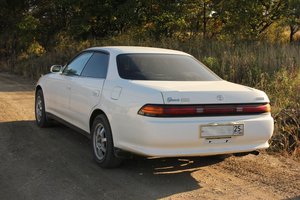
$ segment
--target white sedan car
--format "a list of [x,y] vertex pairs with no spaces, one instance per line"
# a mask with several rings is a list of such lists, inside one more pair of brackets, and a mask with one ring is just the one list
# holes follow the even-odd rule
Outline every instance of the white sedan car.
[[268,142],[273,132],[273,119],[270,113],[269,99],[265,93],[255,89],[225,81],[220,78],[192,56],[183,52],[165,49],[142,47],[95,47],[82,51],[63,67],[59,65],[51,66],[51,73],[41,77],[36,86],[35,111],[37,126],[44,127],[49,124],[49,120],[54,119],[64,123],[89,136],[91,140],[94,158],[103,167],[114,167],[120,164],[123,153],[128,152],[146,156],[165,157],[188,156],[198,156],[248,152],[254,150],[268,148]]

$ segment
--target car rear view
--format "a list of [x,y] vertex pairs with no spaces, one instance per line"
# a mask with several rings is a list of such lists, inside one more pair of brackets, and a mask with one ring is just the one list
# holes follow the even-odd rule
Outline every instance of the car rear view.
[[[147,156],[159,156],[164,157],[183,156],[211,155],[242,152],[246,152],[269,147],[268,141],[273,134],[273,118],[271,117],[269,100],[264,92],[244,86],[224,81],[190,55],[185,54],[159,53],[154,52],[150,53],[133,53],[121,54],[117,56],[117,67],[120,78],[129,81],[130,87],[126,90],[133,94],[136,88],[147,90],[158,91],[160,100],[154,102],[146,97],[134,100],[135,104],[129,112],[126,125],[116,128],[117,131],[122,129],[123,133],[122,139],[117,144],[123,149]],[[125,90],[123,95],[127,95]],[[130,126],[130,130],[125,129]]]

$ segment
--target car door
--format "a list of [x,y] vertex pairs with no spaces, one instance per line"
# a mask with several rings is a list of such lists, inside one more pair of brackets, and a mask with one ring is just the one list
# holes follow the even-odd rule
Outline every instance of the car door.
[[79,77],[85,65],[92,55],[92,53],[90,52],[83,52],[70,61],[66,66],[61,74],[56,74],[58,75],[54,79],[50,80],[51,83],[47,84],[51,86],[52,90],[51,94],[52,94],[54,104],[55,104],[52,109],[54,111],[53,115],[54,114],[63,119],[67,121],[72,123],[72,115],[70,111],[70,103],[71,85],[70,83]]
[[48,76],[48,78],[44,87],[44,91],[45,103],[47,108],[47,112],[49,112],[56,115],[60,115],[58,113],[62,112],[62,108],[66,107],[67,100],[65,99],[68,97],[64,96],[67,94],[67,87],[65,87],[66,83],[66,78],[60,73],[53,73]]
[[89,132],[89,119],[92,109],[100,102],[102,90],[106,76],[108,67],[109,56],[107,53],[99,52],[94,52],[90,59],[86,64],[81,74],[81,76],[76,79],[70,81],[71,89],[70,104],[70,108],[72,115],[74,121],[76,126],[88,132]]

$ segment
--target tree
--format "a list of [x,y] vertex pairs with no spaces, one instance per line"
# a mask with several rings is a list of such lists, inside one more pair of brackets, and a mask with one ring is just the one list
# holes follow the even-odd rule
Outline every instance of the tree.
[[255,39],[269,27],[273,23],[278,20],[282,18],[285,6],[284,0],[252,0],[254,1],[242,0],[237,1],[233,0],[228,0],[224,1],[221,1],[219,5],[216,8],[216,13],[222,22],[223,26],[222,30],[224,34],[229,34],[230,38],[244,39],[248,40],[251,39]]
[[296,32],[300,30],[300,1],[298,0],[289,0],[288,2],[286,20],[288,27],[289,25],[290,31],[290,35],[289,40],[291,44],[294,40],[294,36]]
[[0,2],[0,47],[1,51],[0,52],[0,59],[5,60],[12,70],[13,70],[16,60],[18,54],[23,47],[22,40],[20,40],[20,30],[18,26],[23,18],[23,13],[27,13],[29,6],[29,0],[16,0],[14,1],[4,0]]

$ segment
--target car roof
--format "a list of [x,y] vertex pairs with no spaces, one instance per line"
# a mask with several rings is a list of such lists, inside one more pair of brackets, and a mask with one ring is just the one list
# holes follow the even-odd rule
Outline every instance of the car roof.
[[100,50],[105,51],[116,54],[120,54],[139,53],[151,53],[166,54],[170,54],[185,55],[189,55],[189,54],[179,51],[175,50],[160,48],[149,47],[135,46],[107,46],[103,47],[93,47],[85,50]]

